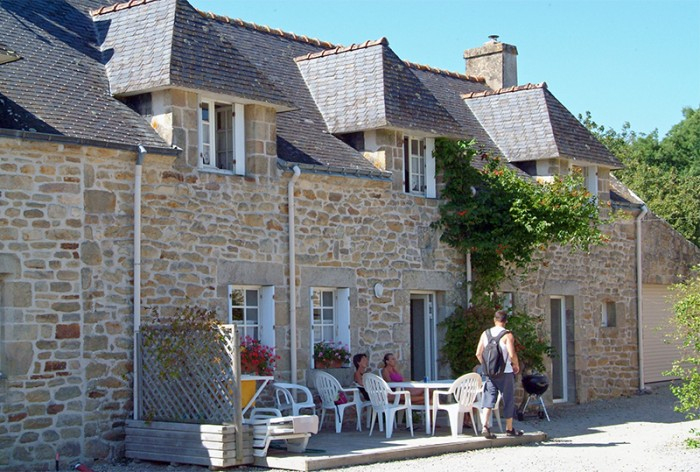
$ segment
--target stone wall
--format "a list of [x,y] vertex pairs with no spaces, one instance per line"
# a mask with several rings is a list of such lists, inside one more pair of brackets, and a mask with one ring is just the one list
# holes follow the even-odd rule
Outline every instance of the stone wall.
[[131,408],[131,344],[132,216],[131,206],[135,153],[37,141],[2,139],[0,158],[0,283],[2,287],[0,352],[4,353],[1,369],[9,378],[0,385],[4,394],[0,416],[0,467],[20,471],[23,464],[48,467],[59,453],[66,461],[106,457],[121,446],[121,427]]
[[[506,288],[516,292],[515,308],[523,308],[533,314],[544,316],[546,332],[550,332],[550,299],[554,296],[568,297],[573,303],[574,325],[573,329],[574,341],[575,394],[569,401],[584,402],[599,398],[609,398],[633,393],[638,387],[637,331],[635,248],[634,220],[625,217],[604,231],[611,237],[609,242],[591,249],[590,253],[572,252],[567,248],[555,246],[543,253],[535,271],[530,272],[524,279],[514,278]],[[608,301],[615,302],[617,311],[617,327],[601,327],[602,307]],[[551,398],[551,388],[545,396]]]
[[691,267],[700,263],[700,249],[681,235],[666,222],[649,211],[642,220],[642,237],[644,241],[642,257],[642,275],[644,283],[651,284],[668,285],[678,283],[689,275]]
[[[395,352],[406,370],[410,364],[410,293],[436,293],[438,321],[449,315],[463,297],[464,259],[442,243],[429,224],[437,218],[438,201],[405,194],[402,190],[402,133],[377,131],[375,154],[381,154],[387,170],[395,172],[391,180],[350,177],[303,171],[295,185],[297,333],[290,333],[288,215],[287,185],[292,174],[277,167],[274,110],[254,105],[246,105],[246,142],[248,175],[242,176],[196,169],[196,95],[181,92],[154,97],[154,127],[184,150],[176,157],[147,153],[143,168],[142,209],[142,316],[147,322],[151,306],[166,314],[187,302],[216,308],[225,319],[228,285],[274,285],[276,347],[282,358],[276,377],[290,379],[290,336],[298,336],[298,379],[303,384],[310,353],[309,289],[313,287],[350,287],[351,351],[369,353],[371,367],[376,368],[385,352]],[[0,139],[0,367],[9,380],[0,380],[0,467],[15,470],[26,464],[50,467],[57,451],[66,462],[122,455],[124,422],[132,413],[133,265],[133,208],[135,151],[5,138]],[[574,317],[575,400],[582,402],[627,394],[637,389],[635,223],[628,217],[609,228],[610,242],[581,255],[556,246],[547,250],[537,270],[503,288],[516,292],[516,305],[548,319],[550,296],[566,296],[572,301]],[[665,284],[697,249],[679,237],[668,239],[669,228],[651,218],[645,231],[644,281]],[[618,325],[601,327],[601,306],[610,300],[616,304]],[[386,287],[381,298],[374,295],[372,288],[377,282]]]

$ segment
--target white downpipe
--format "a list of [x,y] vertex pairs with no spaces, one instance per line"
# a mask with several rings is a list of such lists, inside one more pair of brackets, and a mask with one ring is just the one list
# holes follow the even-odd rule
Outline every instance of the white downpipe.
[[296,308],[296,299],[295,236],[295,211],[294,188],[296,182],[301,174],[301,169],[297,166],[293,166],[293,175],[288,184],[288,205],[289,247],[289,283],[290,323],[290,357],[291,383],[297,384],[297,331]]
[[139,363],[137,339],[137,334],[140,330],[141,318],[140,314],[141,310],[141,202],[142,180],[142,167],[147,151],[143,146],[139,144],[135,170],[134,195],[134,275],[133,324],[134,358],[133,370],[134,394],[134,419],[139,420],[140,399],[139,382]]
[[472,271],[471,257],[471,253],[467,251],[466,260],[466,281],[467,285],[466,289],[467,299],[467,306],[470,307],[472,303],[472,280],[473,276]]
[[645,388],[643,352],[643,303],[642,296],[643,296],[642,287],[642,220],[648,212],[647,206],[643,204],[641,212],[635,219],[636,227],[636,250],[637,282],[637,294],[638,348],[639,380],[639,390],[643,391]]

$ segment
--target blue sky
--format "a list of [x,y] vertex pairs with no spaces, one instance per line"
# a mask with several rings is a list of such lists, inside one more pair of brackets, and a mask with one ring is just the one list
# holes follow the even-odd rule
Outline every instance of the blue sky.
[[345,46],[386,36],[391,47],[402,59],[451,71],[464,72],[463,50],[482,45],[494,33],[503,41],[518,47],[518,84],[547,82],[549,90],[576,116],[590,110],[595,121],[619,131],[624,122],[629,122],[633,130],[646,134],[657,128],[662,138],[672,126],[682,120],[682,107],[700,107],[700,0],[553,0],[547,1],[442,0],[189,0],[197,9],[268,26]]

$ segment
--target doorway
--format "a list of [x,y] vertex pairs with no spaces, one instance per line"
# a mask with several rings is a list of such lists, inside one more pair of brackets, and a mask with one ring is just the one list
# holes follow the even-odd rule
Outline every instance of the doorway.
[[567,402],[575,400],[575,373],[574,316],[573,297],[554,296],[550,298],[551,344],[554,349],[554,356],[552,360],[552,373],[550,381],[552,394],[554,402]]
[[437,379],[437,361],[435,315],[435,293],[412,293],[410,297],[410,315],[411,323],[410,332],[411,370],[410,374],[412,379],[421,380],[427,377],[433,379]]

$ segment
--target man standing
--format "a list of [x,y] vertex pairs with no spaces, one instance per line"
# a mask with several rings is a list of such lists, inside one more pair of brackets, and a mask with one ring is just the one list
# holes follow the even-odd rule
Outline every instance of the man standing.
[[513,334],[505,328],[508,316],[506,310],[498,310],[494,316],[494,327],[488,329],[481,335],[475,355],[484,367],[484,351],[490,339],[500,337],[498,346],[505,362],[505,368],[501,374],[495,374],[486,378],[482,407],[482,422],[483,426],[482,435],[489,439],[497,438],[491,431],[489,427],[492,410],[496,404],[499,391],[502,395],[504,403],[504,415],[506,419],[506,436],[522,436],[523,432],[513,428],[513,418],[516,412],[514,396],[514,377],[520,370],[517,354],[515,350],[515,342]]

